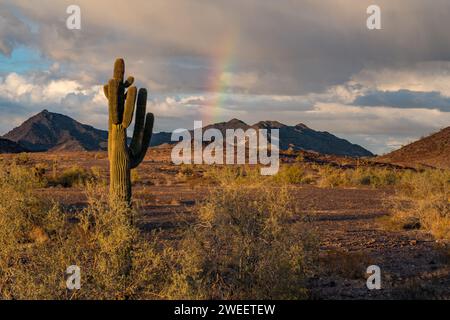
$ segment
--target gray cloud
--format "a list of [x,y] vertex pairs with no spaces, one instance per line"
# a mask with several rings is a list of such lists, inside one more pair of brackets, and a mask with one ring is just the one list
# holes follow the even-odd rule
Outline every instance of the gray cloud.
[[402,89],[404,90],[392,91],[373,91],[357,97],[353,103],[354,105],[367,106],[386,106],[400,108],[418,108],[437,109],[448,112],[450,111],[450,98],[445,96],[438,92],[419,92]]
[[65,8],[71,1],[39,0],[31,3],[27,0],[12,1],[4,0],[11,5],[20,9],[22,14],[39,25],[39,47],[48,57],[70,63],[74,75],[84,72],[91,77],[91,81],[104,81],[109,74],[110,64],[116,56],[126,56],[130,67],[140,80],[152,85],[156,91],[193,91],[210,90],[217,74],[225,66],[229,72],[256,74],[258,80],[251,87],[237,88],[230,84],[234,90],[245,89],[248,93],[267,94],[302,94],[314,91],[318,92],[331,85],[342,83],[367,66],[402,65],[431,60],[448,60],[450,56],[450,37],[447,31],[450,25],[447,15],[450,9],[450,2],[443,0],[435,0],[432,5],[422,0],[377,1],[382,9],[382,30],[370,31],[365,27],[366,7],[374,1],[365,0],[287,1],[226,0],[204,1],[163,0],[115,2],[113,8],[109,0],[94,1],[82,0],[78,1],[82,9],[83,24],[80,32],[66,30],[65,25]]
[[[3,84],[0,131],[10,125],[44,108],[66,113],[81,121],[104,128],[105,103],[93,89],[111,77],[112,64],[117,55],[126,58],[127,71],[136,77],[138,85],[150,88],[149,108],[156,113],[158,130],[192,126],[192,119],[199,119],[216,107],[218,121],[238,117],[251,123],[261,120],[278,120],[291,124],[304,122],[314,128],[352,137],[380,149],[391,146],[383,138],[395,141],[421,135],[449,123],[450,69],[450,22],[448,15],[450,4],[449,0],[435,0],[431,3],[421,0],[376,0],[382,11],[382,30],[371,31],[366,28],[366,8],[373,0],[302,0],[297,1],[223,0],[206,1],[170,0],[135,0],[125,1],[95,0],[76,0],[82,10],[82,31],[70,31],[65,26],[65,8],[74,2],[70,0],[0,0],[0,53],[8,55],[18,45],[33,47],[56,66],[46,73],[36,74],[32,69],[18,90],[13,84]],[[68,88],[66,94],[54,93],[53,80],[59,88]],[[210,97],[219,92],[224,93],[220,101]],[[81,85],[81,90],[72,88],[71,81]],[[378,139],[370,141],[367,135],[377,135]],[[408,107],[421,108],[405,111]]]
[[0,17],[0,53],[6,55],[10,55],[12,51],[16,46],[32,42],[31,30],[25,23],[12,13],[12,6],[8,6],[5,4],[1,4]]

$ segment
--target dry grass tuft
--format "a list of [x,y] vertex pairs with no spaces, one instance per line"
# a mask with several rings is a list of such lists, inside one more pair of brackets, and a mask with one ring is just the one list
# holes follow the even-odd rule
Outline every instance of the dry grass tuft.
[[404,175],[401,184],[397,190],[396,196],[394,200],[392,222],[406,229],[411,228],[422,228],[429,231],[438,239],[450,240],[450,171],[428,169],[419,173],[410,172]]
[[282,166],[277,174],[273,176],[274,181],[283,183],[292,184],[310,184],[314,182],[314,178],[311,172],[308,172],[307,168],[300,164],[295,164],[291,165]]
[[392,186],[394,186],[400,182],[402,178],[403,172],[391,169],[381,168],[362,167],[354,169],[341,169],[328,166],[320,166],[318,169],[318,173],[320,177],[318,182],[318,186],[327,188],[342,187],[355,187],[366,186],[374,188],[382,188]]

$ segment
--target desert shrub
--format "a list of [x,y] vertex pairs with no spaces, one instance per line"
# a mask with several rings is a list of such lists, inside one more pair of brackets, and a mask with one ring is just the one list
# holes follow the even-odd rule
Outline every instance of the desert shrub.
[[334,168],[330,166],[319,166],[318,168],[318,172],[319,176],[318,185],[319,187],[330,188],[338,187],[347,185],[348,177],[347,179],[346,174],[344,170]]
[[313,182],[313,178],[311,174],[307,173],[306,168],[300,165],[287,165],[281,167],[277,174],[273,176],[274,181],[279,182],[291,184],[308,184]]
[[392,218],[394,222],[401,225],[405,228],[412,225],[423,228],[429,231],[437,238],[450,239],[450,171],[446,170],[428,169],[421,172],[416,172],[410,171],[405,173],[402,178],[393,201],[393,208],[394,214]]
[[288,188],[284,186],[273,188],[263,182],[257,183],[250,183],[232,170],[227,169],[222,173],[224,178],[219,183],[219,188],[212,189],[208,199],[198,207],[198,222],[181,243],[179,253],[179,266],[172,276],[172,284],[166,288],[166,295],[172,298],[205,299],[297,299],[306,297],[305,281],[311,269],[315,242],[305,228],[297,228],[295,232],[292,218],[295,214]]
[[259,168],[255,166],[248,166],[244,165],[240,166],[225,166],[211,166],[207,168],[203,174],[203,178],[211,183],[215,185],[232,184],[238,183],[245,184],[260,183],[263,181],[268,181],[267,176],[261,176]]
[[[30,191],[35,187],[42,186],[39,176],[35,174],[35,169],[26,166],[18,165],[14,163],[8,164],[0,162],[0,186],[9,192],[9,191],[14,190],[18,190],[22,192]],[[4,200],[13,201],[4,196]]]
[[[33,190],[41,184],[30,169],[14,165],[1,165],[0,172],[0,299],[98,299],[251,298],[294,299],[306,297],[306,279],[312,268],[316,242],[301,222],[293,223],[292,219],[296,213],[287,186],[272,187],[263,181],[258,184],[241,176],[242,171],[233,179],[229,172],[224,173],[218,188],[213,188],[207,200],[198,207],[198,223],[188,229],[187,234],[176,247],[158,239],[156,232],[146,236],[132,223],[136,213],[121,203],[109,198],[103,187],[88,181],[85,186],[88,201],[85,208],[75,213],[66,213],[58,203],[53,203],[35,195]],[[70,291],[66,287],[66,268],[75,264],[81,268],[81,290]]]
[[90,169],[90,171],[92,174],[96,179],[100,179],[102,175],[102,168],[98,166],[92,166]]
[[42,181],[45,178],[46,170],[47,172],[46,167],[47,167],[45,163],[39,163],[35,165],[32,168],[33,173],[37,179]]
[[98,177],[95,172],[86,169],[75,165],[65,170],[60,174],[56,176],[56,179],[53,178],[49,180],[49,183],[55,185],[60,185],[66,188],[77,186],[83,186],[87,183],[91,181],[96,181]]
[[318,184],[321,187],[350,187],[369,186],[375,188],[381,188],[390,186],[394,186],[401,182],[403,174],[400,172],[393,169],[370,167],[359,167],[355,169],[346,169],[336,168],[329,166],[318,167],[318,171],[320,178]]
[[[190,187],[196,187],[194,186],[200,183],[200,182],[198,178],[201,176],[201,165],[183,164],[181,164],[175,171],[176,173],[175,178],[176,176],[176,181],[180,183],[187,183],[192,186]],[[170,177],[166,182],[166,184],[170,184],[172,183],[172,179]]]
[[27,251],[30,251],[30,244],[34,242],[43,242],[47,239],[44,231],[39,227],[43,222],[47,220],[47,213],[51,207],[50,205],[33,196],[32,192],[33,188],[39,186],[39,181],[31,169],[13,164],[9,166],[3,164],[0,168],[0,298],[15,298],[17,295],[12,288],[20,284],[23,279],[22,274],[15,267],[25,263],[27,255]]
[[305,158],[303,154],[301,153],[299,153],[296,158],[296,160],[295,158],[296,162],[300,162],[301,163],[305,161]]
[[179,175],[183,176],[187,177],[186,176],[190,177],[194,175],[194,170],[192,165],[181,164],[179,171]]
[[361,185],[370,186],[375,188],[379,188],[384,187],[396,185],[401,179],[402,174],[393,169],[381,168],[359,168],[352,170],[348,170],[350,182],[349,180],[349,184],[356,186]]
[[30,158],[28,154],[28,153],[23,152],[18,154],[14,157],[13,162],[17,165],[24,165],[29,163],[30,162]]
[[[156,242],[147,241],[131,223],[133,213],[120,202],[105,198],[105,190],[88,185],[88,206],[76,215],[77,222],[69,222],[67,215],[61,210],[60,206],[38,198],[32,192],[37,182],[29,170],[15,166],[0,169],[0,299],[109,299],[160,298],[165,285],[167,264],[165,258],[170,256],[170,250],[156,250]],[[71,264],[81,267],[82,290],[70,291],[66,289],[65,271]]]

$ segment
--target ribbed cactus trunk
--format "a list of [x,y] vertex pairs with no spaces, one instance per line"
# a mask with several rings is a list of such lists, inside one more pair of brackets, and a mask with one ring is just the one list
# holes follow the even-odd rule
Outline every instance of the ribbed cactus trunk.
[[[123,81],[124,77],[125,65],[123,59],[117,59],[114,68],[114,75],[104,87],[104,91],[109,103],[109,115],[108,154],[110,165],[110,195],[114,198],[125,202],[131,206],[131,170],[139,165],[144,158],[149,145],[152,133],[154,118],[152,113],[146,114],[146,109],[147,93],[146,89],[140,89],[138,95],[136,87],[131,86],[134,81],[134,77],[130,77],[125,81]],[[127,129],[132,122],[135,105],[137,105],[135,124],[132,141],[130,147],[127,143]]]
[[131,200],[131,193],[130,160],[128,152],[126,129],[121,126],[123,125],[116,125],[118,126],[113,126],[110,135],[110,139],[116,142],[111,144],[110,171],[110,193],[117,199],[125,201],[129,203]]

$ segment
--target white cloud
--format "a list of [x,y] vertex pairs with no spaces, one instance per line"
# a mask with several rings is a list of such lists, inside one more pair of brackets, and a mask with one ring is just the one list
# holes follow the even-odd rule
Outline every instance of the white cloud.
[[353,106],[329,103],[318,103],[314,110],[305,112],[312,123],[321,123],[318,127],[326,129],[326,126],[333,128],[334,132],[350,134],[372,134],[377,135],[384,134],[388,134],[400,136],[415,136],[430,132],[447,126],[450,122],[450,113],[432,109],[408,109],[407,113],[404,108],[380,107],[369,107]]
[[75,81],[66,79],[52,80],[44,82],[44,79],[40,79],[34,75],[25,76],[14,73],[10,73],[3,79],[0,78],[0,97],[8,99],[13,101],[33,104],[42,103],[58,103],[69,94],[76,94],[83,93],[87,94],[93,90],[92,88],[83,89],[81,84]]
[[55,100],[60,99],[65,96],[69,93],[79,93],[80,91],[80,84],[75,81],[71,80],[54,80],[49,83],[44,89],[43,93],[43,97],[50,100]]
[[46,75],[39,74],[21,75],[15,73],[11,73],[0,79],[0,110],[3,120],[0,124],[0,132],[4,133],[12,128],[11,123],[17,125],[19,121],[23,121],[32,115],[46,109],[56,112],[65,113],[81,121],[102,127],[106,127],[101,121],[95,121],[97,115],[107,115],[106,100],[103,95],[102,87],[98,86],[84,87],[76,81],[68,79],[62,79],[52,80]]

